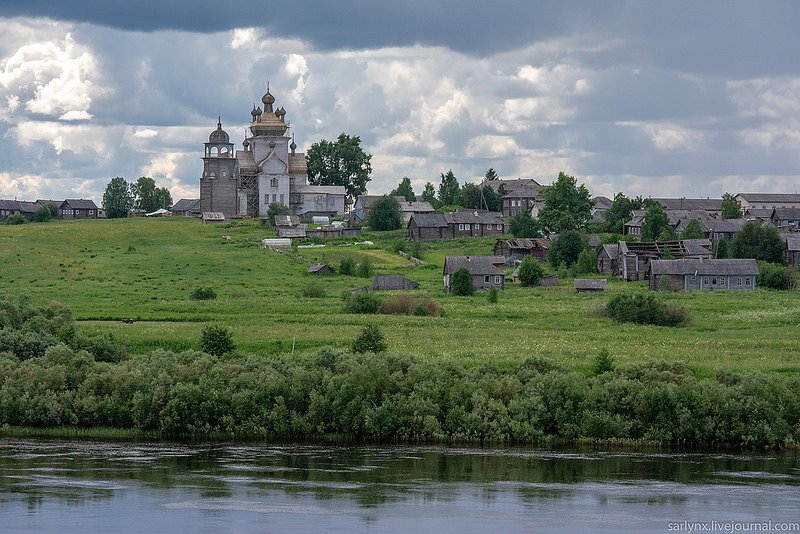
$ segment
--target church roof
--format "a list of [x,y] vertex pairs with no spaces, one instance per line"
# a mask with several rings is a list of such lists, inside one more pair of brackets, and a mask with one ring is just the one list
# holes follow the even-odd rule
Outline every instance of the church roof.
[[221,118],[218,117],[218,122],[216,130],[212,131],[209,137],[209,143],[229,143],[230,141],[229,135],[222,128],[221,122]]

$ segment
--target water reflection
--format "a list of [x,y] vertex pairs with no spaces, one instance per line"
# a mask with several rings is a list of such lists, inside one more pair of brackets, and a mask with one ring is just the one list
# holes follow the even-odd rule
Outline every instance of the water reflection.
[[324,530],[406,532],[410,530],[467,532],[476,531],[613,531],[624,527],[628,531],[667,531],[668,521],[753,520],[796,521],[800,503],[800,460],[796,452],[761,454],[709,454],[583,450],[493,449],[391,446],[254,445],[250,446],[0,439],[0,518],[5,531],[61,531],[75,525],[81,532],[106,531],[112,523],[117,531],[251,531],[267,527],[277,531]]

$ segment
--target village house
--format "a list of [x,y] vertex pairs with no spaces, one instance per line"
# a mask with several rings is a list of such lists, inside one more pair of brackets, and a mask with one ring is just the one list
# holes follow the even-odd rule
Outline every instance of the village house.
[[476,290],[486,290],[493,287],[498,290],[503,291],[505,282],[505,275],[502,269],[505,259],[501,256],[446,256],[443,272],[444,288],[448,293],[452,291],[451,279],[453,274],[462,268],[467,270],[472,276],[473,285]]
[[751,290],[755,288],[759,270],[755,259],[677,259],[675,260],[652,260],[650,264],[649,287],[653,292],[667,289],[674,290]]
[[357,197],[354,203],[351,214],[350,214],[354,223],[360,223],[366,220],[373,205],[377,200],[381,198],[381,195],[368,195],[364,194]]
[[76,199],[65,199],[59,206],[59,213],[62,219],[68,220],[87,219],[95,219],[99,217],[98,208],[92,200]]
[[335,273],[334,269],[328,265],[323,263],[314,263],[308,268],[307,272],[311,274],[318,275],[329,275]]
[[[615,274],[625,281],[634,281],[648,279],[651,260],[662,258],[666,255],[676,259],[685,258],[701,258],[708,259],[712,256],[710,239],[689,239],[687,240],[656,242],[633,242],[619,241],[617,245],[617,253]],[[605,255],[602,249],[597,256]],[[598,260],[598,270],[600,269]]]
[[435,210],[428,201],[416,201],[410,202],[405,199],[405,197],[397,196],[395,198],[400,206],[404,224],[407,224],[413,214],[435,213]]
[[607,283],[606,279],[582,279],[576,278],[574,281],[574,289],[579,293],[593,293],[602,292],[606,291]]
[[796,269],[800,269],[800,233],[782,233],[781,235],[787,247],[787,256],[788,264]]
[[704,212],[708,218],[716,218],[722,216],[722,198],[713,199],[709,198],[703,199],[681,198],[652,198],[650,199],[660,204],[666,211],[673,210],[687,210]]
[[772,224],[779,229],[800,229],[800,208],[774,208],[770,218]]
[[479,210],[462,209],[451,213],[412,214],[411,218],[408,224],[408,238],[414,240],[436,240],[451,239],[463,237],[478,237],[502,235],[505,229],[502,213]]
[[[747,219],[712,219],[706,218],[704,219],[697,219],[703,232],[704,237],[712,241],[713,244],[718,243],[720,239],[731,240],[738,231],[748,222]],[[686,219],[682,219],[675,227],[675,232],[679,234],[684,231],[690,220]]]
[[374,291],[403,290],[414,290],[420,287],[419,283],[416,282],[407,278],[402,274],[381,274],[373,277],[372,282],[369,288]]
[[644,210],[632,210],[630,214],[630,219],[623,224],[623,235],[638,236],[642,236],[642,227],[646,211]]
[[613,243],[611,244],[604,244],[597,254],[597,272],[606,275],[616,275],[618,270],[618,263],[619,243]]
[[756,209],[767,209],[772,210],[778,208],[800,208],[800,194],[764,193],[738,193],[735,197],[741,204],[743,211],[747,212]]
[[541,186],[534,180],[530,179],[506,180],[501,181],[504,186],[504,191],[502,212],[504,217],[512,218],[522,213],[529,212],[534,205],[536,201],[540,199],[539,195]]
[[521,261],[527,256],[531,256],[540,261],[545,261],[547,260],[550,243],[548,239],[542,238],[510,238],[508,239],[498,239],[494,247],[494,255],[509,258],[515,258]]
[[606,212],[612,207],[613,201],[605,196],[597,196],[591,199],[593,205],[591,211],[592,221],[598,223],[604,222]]
[[200,204],[200,199],[181,199],[173,205],[170,210],[174,216],[195,217],[201,217]]
[[28,220],[32,220],[34,215],[43,205],[35,202],[11,200],[0,200],[0,221],[3,221],[12,215],[20,215]]

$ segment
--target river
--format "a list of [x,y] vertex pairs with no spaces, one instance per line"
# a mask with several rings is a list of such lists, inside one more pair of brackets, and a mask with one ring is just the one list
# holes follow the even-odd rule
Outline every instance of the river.
[[756,453],[680,453],[585,449],[480,448],[424,446],[340,446],[289,444],[191,444],[0,438],[0,532],[80,532],[84,533],[171,532],[410,532],[419,534],[431,532],[699,532],[741,531],[753,522],[783,529],[782,523],[800,521],[800,455],[797,451]]

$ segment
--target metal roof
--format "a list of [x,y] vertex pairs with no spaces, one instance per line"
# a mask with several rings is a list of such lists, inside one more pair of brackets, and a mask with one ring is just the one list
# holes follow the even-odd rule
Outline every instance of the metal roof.
[[76,199],[65,199],[63,203],[67,204],[70,208],[75,209],[97,209],[96,204],[92,200]]
[[444,267],[444,274],[452,274],[462,268],[474,275],[505,275],[500,267],[505,263],[505,258],[501,256],[446,256]]
[[651,275],[697,275],[701,276],[708,275],[757,275],[759,270],[755,259],[679,259],[675,260],[652,260],[650,263]]
[[172,206],[171,211],[189,211],[198,209],[199,205],[200,199],[180,199]]

